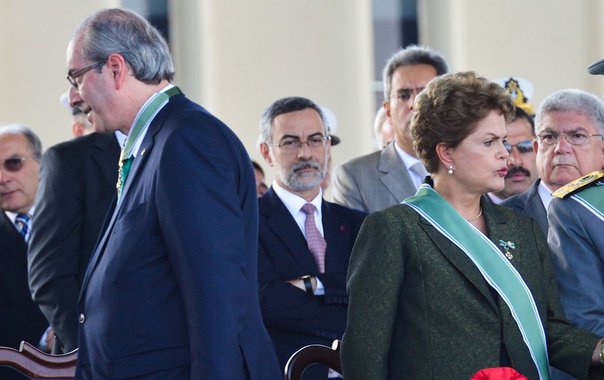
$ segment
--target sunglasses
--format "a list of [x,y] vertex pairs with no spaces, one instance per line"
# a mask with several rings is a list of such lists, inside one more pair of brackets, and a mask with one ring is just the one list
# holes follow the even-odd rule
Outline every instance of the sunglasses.
[[17,156],[15,156],[4,160],[3,165],[4,169],[9,172],[17,172],[22,169],[24,160],[25,160],[25,157]]
[[533,152],[533,141],[529,140],[523,140],[525,141],[521,141],[518,143],[513,145],[506,142],[503,143],[506,150],[511,154],[513,149],[515,146],[519,153],[523,154],[526,153]]

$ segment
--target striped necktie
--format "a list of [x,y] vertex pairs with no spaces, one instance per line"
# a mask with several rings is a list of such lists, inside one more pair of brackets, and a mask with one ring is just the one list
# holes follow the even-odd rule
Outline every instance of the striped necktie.
[[15,219],[14,223],[20,236],[22,236],[25,241],[27,242],[29,238],[29,233],[30,231],[29,224],[31,217],[27,214],[19,213],[15,218]]

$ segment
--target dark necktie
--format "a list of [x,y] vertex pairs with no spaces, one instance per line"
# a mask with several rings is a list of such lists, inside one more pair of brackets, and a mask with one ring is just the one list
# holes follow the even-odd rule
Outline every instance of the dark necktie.
[[29,237],[29,228],[30,216],[27,214],[19,213],[15,218],[15,219],[14,223],[20,236],[22,236],[26,243]]
[[320,273],[325,273],[325,254],[327,243],[316,226],[314,214],[315,206],[310,203],[306,203],[301,209],[306,215],[305,226],[306,238],[308,247],[314,258],[318,269]]

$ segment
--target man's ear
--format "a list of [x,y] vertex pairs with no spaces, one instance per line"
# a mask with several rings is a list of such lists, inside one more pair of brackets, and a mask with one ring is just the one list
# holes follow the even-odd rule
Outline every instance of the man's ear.
[[129,66],[122,55],[117,53],[114,53],[109,55],[107,59],[107,65],[113,77],[115,89],[120,89],[122,86],[127,74],[129,70]]
[[261,143],[260,148],[260,152],[262,155],[265,161],[272,167],[273,165],[272,158],[270,154],[270,150],[268,144],[266,143]]

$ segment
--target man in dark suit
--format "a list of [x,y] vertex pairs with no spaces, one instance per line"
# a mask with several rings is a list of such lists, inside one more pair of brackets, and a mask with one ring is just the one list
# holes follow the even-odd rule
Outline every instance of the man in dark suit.
[[231,130],[201,107],[188,100],[171,82],[174,72],[167,44],[156,29],[134,12],[120,9],[104,9],[93,14],[78,27],[68,49],[68,79],[72,85],[70,100],[85,112],[94,112],[95,123],[111,130],[119,130],[128,135],[120,162],[117,202],[84,276],[80,299],[79,353],[76,377],[83,379],[117,378],[164,379],[277,379],[281,376],[269,337],[262,323],[257,291],[257,199],[251,162],[243,146]]
[[384,100],[383,106],[389,121],[394,130],[394,140],[381,150],[349,161],[336,168],[333,181],[333,198],[335,202],[349,207],[371,213],[399,203],[415,193],[427,173],[413,150],[410,129],[410,123],[414,101],[418,93],[435,77],[446,73],[449,69],[445,60],[439,53],[424,47],[410,46],[392,55],[383,71]]
[[[34,211],[34,204],[39,174],[39,163],[41,155],[41,144],[37,136],[28,128],[16,125],[0,126],[0,308],[0,346],[6,346],[18,349],[22,340],[37,346],[48,324],[38,307],[32,301],[27,282],[27,242],[31,228],[30,218]],[[0,379],[25,379],[14,371],[0,367]]]
[[83,277],[105,218],[116,192],[117,171],[120,148],[115,134],[93,133],[51,147],[44,154],[41,164],[40,180],[36,204],[37,211],[34,220],[35,227],[29,245],[29,280],[32,297],[39,306],[50,323],[56,337],[53,352],[58,353],[69,352],[77,348],[78,316],[78,297]]
[[[320,107],[309,99],[297,97],[278,99],[263,114],[260,125],[260,150],[267,163],[275,170],[275,182],[260,200],[260,215],[259,268],[260,296],[263,318],[272,338],[282,368],[294,352],[307,344],[320,344],[331,345],[332,341],[342,337],[346,324],[346,316],[348,300],[345,281],[350,253],[365,214],[324,200],[322,196],[321,183],[325,175],[331,146],[324,115]],[[329,373],[325,367],[311,367],[303,379],[326,379]],[[330,373],[330,377],[336,377],[336,373]]]

